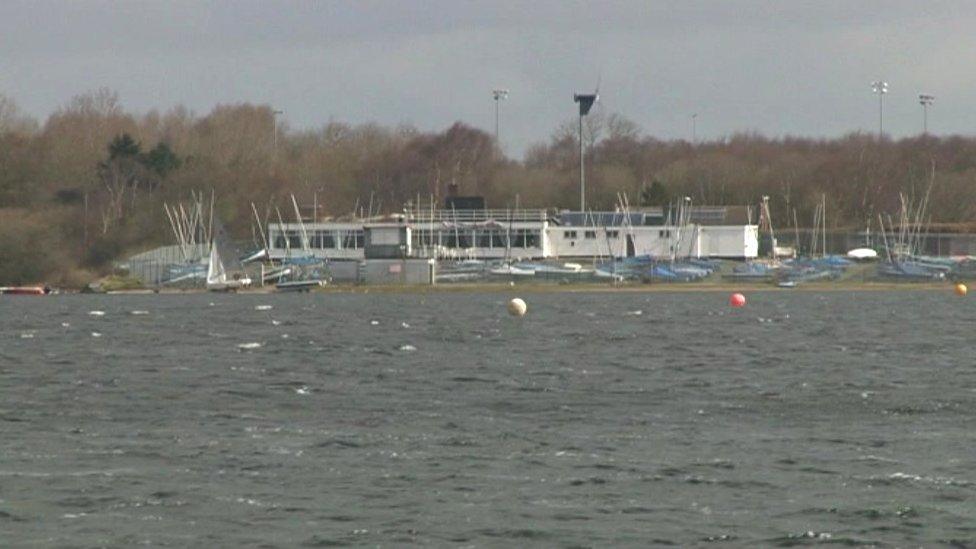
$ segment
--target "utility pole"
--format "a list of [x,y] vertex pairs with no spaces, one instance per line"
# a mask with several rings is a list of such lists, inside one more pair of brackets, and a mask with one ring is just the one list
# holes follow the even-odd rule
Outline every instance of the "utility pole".
[[697,120],[698,113],[694,113],[691,115],[692,123],[692,144],[695,145],[697,144],[696,119]]

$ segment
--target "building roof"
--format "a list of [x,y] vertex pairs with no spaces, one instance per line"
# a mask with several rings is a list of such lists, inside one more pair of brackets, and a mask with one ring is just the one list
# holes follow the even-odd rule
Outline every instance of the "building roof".
[[[644,207],[626,213],[620,212],[580,212],[568,211],[560,212],[553,221],[558,224],[569,226],[646,226],[663,225],[667,222],[669,217],[673,221],[677,216],[676,208],[650,207]],[[743,225],[752,224],[752,208],[748,206],[713,206],[703,205],[691,207],[688,215],[690,223],[701,225]]]

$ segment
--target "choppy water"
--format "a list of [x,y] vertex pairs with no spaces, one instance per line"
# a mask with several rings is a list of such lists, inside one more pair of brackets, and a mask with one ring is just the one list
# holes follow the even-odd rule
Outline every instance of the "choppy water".
[[528,294],[529,316],[517,320],[505,315],[506,294],[79,296],[0,298],[0,534],[4,546],[332,546],[518,546],[785,545],[830,543],[894,545],[976,545],[976,363],[973,352],[976,302],[944,292],[792,293],[751,293],[746,309],[729,310],[724,293]]

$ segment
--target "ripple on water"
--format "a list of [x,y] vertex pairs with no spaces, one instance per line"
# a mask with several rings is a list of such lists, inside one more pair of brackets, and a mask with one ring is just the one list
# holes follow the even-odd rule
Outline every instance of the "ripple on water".
[[296,546],[786,546],[826,544],[896,546],[968,545],[976,536],[968,507],[974,487],[966,443],[976,418],[968,342],[971,306],[938,292],[772,293],[752,300],[746,315],[728,311],[714,293],[539,293],[532,298],[532,319],[516,323],[503,312],[506,299],[496,293],[250,295],[58,296],[38,301],[3,301],[0,328],[9,344],[0,348],[2,485],[0,523],[62,545],[157,545]]

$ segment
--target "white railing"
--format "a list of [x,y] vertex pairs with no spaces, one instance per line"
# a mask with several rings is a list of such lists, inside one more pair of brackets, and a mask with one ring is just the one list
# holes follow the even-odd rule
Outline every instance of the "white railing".
[[500,223],[519,222],[543,222],[547,220],[547,210],[534,210],[520,209],[516,210],[500,209],[460,210],[407,210],[403,211],[406,221],[420,223],[473,223],[489,221],[495,221]]

